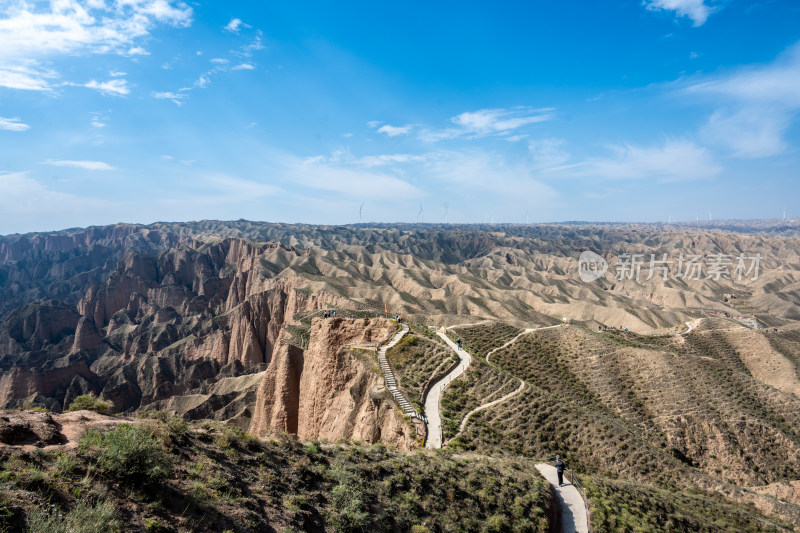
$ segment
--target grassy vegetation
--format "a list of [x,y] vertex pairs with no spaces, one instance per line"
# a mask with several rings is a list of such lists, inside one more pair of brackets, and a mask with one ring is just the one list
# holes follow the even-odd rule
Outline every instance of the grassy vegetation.
[[399,343],[387,351],[387,359],[398,377],[400,386],[406,393],[409,400],[421,413],[422,407],[422,392],[429,380],[459,360],[457,355],[446,345],[432,337],[427,337],[419,332],[406,334]]
[[454,328],[450,331],[455,335],[461,338],[463,347],[475,357],[484,357],[489,351],[502,345],[509,341],[523,331],[513,326],[503,323],[493,322],[491,323],[465,327]]
[[144,489],[156,487],[171,475],[171,459],[152,432],[139,426],[124,424],[103,434],[96,430],[87,431],[80,439],[80,451],[102,475],[138,489]]
[[562,328],[531,333],[491,357],[500,369],[526,380],[532,387],[521,395],[472,418],[466,432],[450,443],[468,450],[525,454],[533,457],[560,452],[570,457],[577,470],[615,477],[629,477],[674,488],[698,477],[699,471],[733,483],[755,485],[800,478],[798,426],[798,399],[777,393],[738,369],[736,353],[725,353],[727,343],[714,344],[718,337],[683,343],[680,339],[660,339],[656,346],[645,347],[635,338],[636,347],[616,342],[616,338],[575,328]]
[[288,436],[264,442],[241,430],[212,422],[197,424],[176,423],[163,414],[156,414],[159,420],[140,421],[100,435],[91,432],[82,439],[78,449],[53,452],[0,449],[0,528],[10,531],[118,531],[127,530],[162,531],[443,531],[499,531],[548,532],[553,500],[549,485],[536,474],[532,463],[524,460],[498,460],[458,457],[448,453],[403,453],[378,445],[302,443]]
[[596,533],[641,531],[670,533],[679,532],[748,532],[779,531],[778,526],[791,529],[791,524],[773,524],[759,516],[752,508],[742,505],[733,505],[718,496],[699,491],[687,492],[675,492],[644,484],[595,477],[583,480],[591,506],[593,527]]
[[49,509],[41,507],[31,512],[27,519],[28,532],[33,533],[113,533],[121,530],[118,513],[113,503],[103,500],[92,502],[79,500],[72,509],[65,513],[59,511],[55,509]]
[[792,330],[779,333],[767,333],[766,336],[770,343],[775,349],[794,363],[796,373],[800,379],[800,331],[796,330]]
[[107,413],[110,408],[110,404],[90,394],[82,395],[75,398],[70,404],[67,410],[70,412],[80,410],[91,410],[103,414]]
[[445,390],[441,400],[441,413],[443,434],[445,439],[450,439],[457,433],[460,423],[468,412],[491,400],[497,399],[519,388],[519,380],[507,374],[492,367],[481,359],[473,357],[473,361],[466,373],[460,378],[452,382]]
[[[766,527],[757,511],[717,499],[703,508],[708,495],[691,493],[699,487],[715,488],[724,483],[750,486],[800,478],[799,441],[796,428],[800,426],[800,401],[756,381],[742,367],[737,352],[715,331],[700,331],[681,338],[650,338],[622,332],[596,332],[574,327],[534,332],[492,355],[492,363],[505,372],[523,378],[531,387],[503,404],[474,415],[464,433],[452,440],[448,446],[468,451],[541,457],[560,453],[572,468],[606,480],[595,493],[610,500],[597,506],[607,511],[596,524],[598,531],[744,531]],[[800,516],[800,509],[791,506],[782,516]],[[640,495],[633,480],[651,486]]]

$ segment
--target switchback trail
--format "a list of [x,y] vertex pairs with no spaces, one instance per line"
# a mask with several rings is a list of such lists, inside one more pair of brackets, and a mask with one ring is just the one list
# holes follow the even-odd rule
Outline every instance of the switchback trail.
[[471,357],[469,353],[464,350],[459,350],[457,345],[442,331],[437,331],[437,335],[459,356],[460,362],[458,366],[431,387],[425,399],[425,411],[428,421],[427,430],[426,447],[437,449],[442,447],[442,434],[440,404],[442,393],[445,387],[452,381],[461,375],[467,368],[471,362]]
[[[482,410],[487,409],[504,402],[517,395],[523,391],[526,385],[523,379],[517,378],[521,382],[518,389],[500,398],[481,405],[470,411],[463,418],[459,426],[458,435],[464,430],[471,416],[476,413]],[[528,328],[503,345],[489,351],[486,355],[486,360],[491,366],[490,356],[495,352],[509,346],[516,341],[523,335],[536,331],[561,327],[562,323],[556,325],[537,328]]]

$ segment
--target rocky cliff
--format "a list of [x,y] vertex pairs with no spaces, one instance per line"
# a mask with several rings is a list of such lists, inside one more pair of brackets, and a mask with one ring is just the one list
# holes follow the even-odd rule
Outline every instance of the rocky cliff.
[[[207,398],[201,403],[180,401],[177,405],[192,405],[184,414],[227,416],[235,409],[239,415],[247,410],[244,400],[254,401],[256,382],[235,394],[215,394],[214,384],[222,379],[259,373],[269,365],[287,323],[297,314],[335,303],[336,298],[323,292],[305,291],[308,281],[291,273],[276,277],[273,266],[301,256],[305,253],[277,243],[253,244],[239,239],[183,240],[183,245],[166,246],[179,238],[156,240],[167,247],[157,253],[144,253],[159,248],[129,245],[130,233],[118,237],[129,247],[103,282],[88,287],[74,306],[63,300],[46,300],[17,307],[0,319],[0,406],[15,406],[33,403],[58,411],[67,406],[78,394],[95,393],[111,401],[115,411],[128,411],[150,405],[164,405],[164,401],[181,394]],[[5,242],[5,257],[22,257],[12,267],[16,269],[28,254],[69,253],[81,244],[59,235],[20,243],[15,247]]]
[[[355,440],[372,443],[382,442],[406,449],[414,446],[415,430],[398,411],[383,385],[383,379],[370,363],[378,343],[386,340],[394,334],[393,322],[383,319],[316,319],[312,326],[309,347],[304,351],[289,346],[277,352],[258,389],[251,431],[258,434],[293,433],[302,439]],[[358,349],[367,350],[363,358],[357,354]]]

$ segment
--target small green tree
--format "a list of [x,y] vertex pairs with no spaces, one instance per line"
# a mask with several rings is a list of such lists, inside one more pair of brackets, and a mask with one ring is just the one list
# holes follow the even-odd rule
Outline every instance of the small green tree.
[[98,398],[91,394],[85,394],[77,397],[71,402],[67,410],[69,412],[81,410],[91,410],[103,414],[107,413],[110,408],[110,404]]

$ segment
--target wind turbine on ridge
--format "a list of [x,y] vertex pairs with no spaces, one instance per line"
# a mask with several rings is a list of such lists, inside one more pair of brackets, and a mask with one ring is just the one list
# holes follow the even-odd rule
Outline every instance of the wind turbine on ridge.
[[362,222],[362,213],[365,202],[365,201],[360,205],[359,210],[359,222]]
[[[420,203],[420,208],[417,217],[417,221],[420,222],[420,221],[424,222],[424,215],[423,217],[424,212],[423,207],[421,201]],[[422,216],[422,220],[421,218]]]

